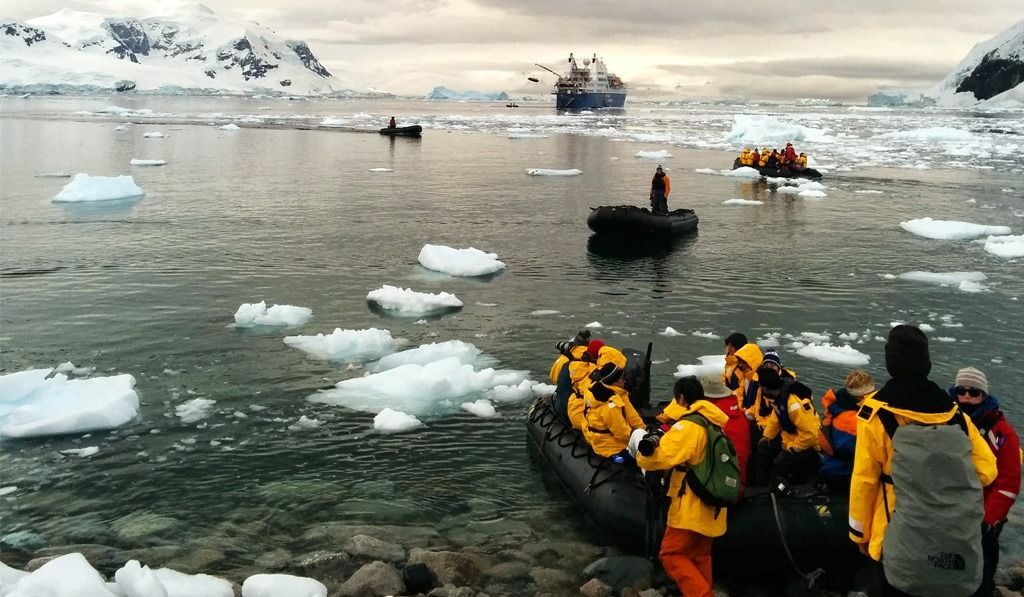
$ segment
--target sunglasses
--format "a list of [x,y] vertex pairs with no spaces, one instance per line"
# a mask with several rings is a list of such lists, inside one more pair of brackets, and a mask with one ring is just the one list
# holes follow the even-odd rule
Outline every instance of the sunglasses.
[[957,395],[968,395],[971,397],[976,398],[981,396],[985,393],[983,391],[977,388],[967,388],[963,386],[957,386],[953,389]]

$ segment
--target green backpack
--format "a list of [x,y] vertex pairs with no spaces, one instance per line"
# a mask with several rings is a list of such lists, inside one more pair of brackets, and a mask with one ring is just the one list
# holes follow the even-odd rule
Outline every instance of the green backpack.
[[732,442],[719,426],[712,424],[700,413],[692,413],[680,419],[699,425],[706,430],[708,439],[704,457],[697,465],[676,468],[686,472],[685,484],[680,490],[680,496],[687,486],[694,492],[701,501],[710,506],[721,508],[733,505],[739,500],[741,490],[738,459],[735,447]]

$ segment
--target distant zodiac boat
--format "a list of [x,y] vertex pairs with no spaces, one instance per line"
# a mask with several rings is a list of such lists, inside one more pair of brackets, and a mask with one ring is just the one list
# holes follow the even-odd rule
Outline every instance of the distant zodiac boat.
[[417,137],[421,136],[422,130],[422,126],[418,125],[411,125],[413,126],[395,127],[389,127],[380,129],[379,131],[380,135]]

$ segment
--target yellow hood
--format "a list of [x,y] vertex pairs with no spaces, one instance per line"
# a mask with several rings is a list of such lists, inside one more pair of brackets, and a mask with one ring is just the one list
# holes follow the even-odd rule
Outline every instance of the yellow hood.
[[756,372],[762,363],[763,357],[761,350],[756,344],[751,343],[747,343],[736,351],[735,355],[739,359],[743,361],[749,366],[752,371]]
[[709,421],[719,427],[722,427],[728,423],[728,415],[709,400],[698,400],[689,407],[680,417],[681,419],[687,415],[697,413],[703,416]]

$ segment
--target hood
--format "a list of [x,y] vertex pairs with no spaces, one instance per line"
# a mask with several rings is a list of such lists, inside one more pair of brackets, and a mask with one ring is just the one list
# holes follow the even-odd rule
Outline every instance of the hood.
[[708,400],[698,400],[688,409],[685,412],[682,416],[695,413],[702,415],[709,421],[717,426],[722,427],[728,423],[729,419],[728,415],[719,408],[712,402]]
[[761,350],[756,344],[751,343],[747,343],[736,351],[735,355],[739,359],[743,360],[751,369],[754,373],[760,367],[763,357]]
[[935,383],[925,378],[895,378],[890,380],[877,392],[874,399],[887,405],[888,410],[915,421],[926,424],[938,424],[946,421],[958,412],[958,407],[953,399]]

